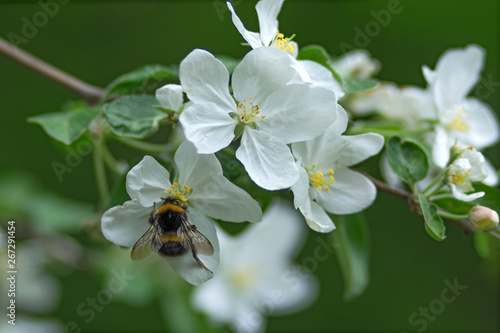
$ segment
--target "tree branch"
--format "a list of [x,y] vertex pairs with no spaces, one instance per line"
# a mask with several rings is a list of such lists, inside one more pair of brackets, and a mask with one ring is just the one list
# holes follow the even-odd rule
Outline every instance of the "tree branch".
[[[409,192],[391,187],[383,182],[365,173],[360,172],[372,182],[373,182],[379,191],[384,192],[396,197],[405,201],[410,205],[414,205],[413,200],[414,195]],[[474,233],[476,230],[469,221],[465,220],[461,220],[449,219],[446,218],[444,219],[456,225],[461,228],[468,233]]]
[[10,58],[28,68],[36,72],[77,93],[90,104],[96,104],[99,100],[105,96],[105,90],[101,88],[91,85],[55,67],[32,55],[12,44],[0,37],[0,52]]

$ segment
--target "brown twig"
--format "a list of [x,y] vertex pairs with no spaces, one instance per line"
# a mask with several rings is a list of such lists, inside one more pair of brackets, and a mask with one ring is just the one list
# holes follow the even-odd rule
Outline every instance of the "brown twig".
[[0,37],[0,52],[10,58],[32,70],[79,94],[83,98],[91,105],[96,104],[105,94],[105,90],[101,88],[91,85],[55,67],[32,55],[12,44]]

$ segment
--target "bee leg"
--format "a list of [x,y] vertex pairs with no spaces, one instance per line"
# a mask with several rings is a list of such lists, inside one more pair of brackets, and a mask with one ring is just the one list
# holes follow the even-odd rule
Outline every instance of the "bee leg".
[[192,246],[191,248],[193,256],[193,257],[199,265],[206,269],[206,270],[212,274],[214,273],[209,269],[209,268],[205,266],[203,262],[199,259],[196,252]]
[[155,210],[155,203],[153,203],[153,208],[150,214],[149,218],[149,222],[152,226],[153,225],[155,220],[154,216]]

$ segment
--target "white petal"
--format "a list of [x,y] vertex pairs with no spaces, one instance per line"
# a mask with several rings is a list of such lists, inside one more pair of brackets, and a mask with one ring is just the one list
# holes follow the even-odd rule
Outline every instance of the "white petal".
[[479,149],[489,146],[497,142],[500,136],[499,124],[495,114],[488,105],[474,98],[471,98],[466,100],[463,106],[465,110],[471,117],[465,122],[470,126],[470,130],[464,133],[467,138],[462,140],[467,142],[464,143],[470,144],[476,148]]
[[336,161],[336,165],[343,166],[349,166],[354,165],[366,159],[379,153],[384,145],[384,137],[375,133],[366,133],[366,134],[347,136],[342,136],[335,146],[329,154],[337,156]]
[[288,143],[310,140],[324,132],[337,118],[337,105],[336,98],[333,92],[327,89],[303,84],[292,84],[277,91],[268,97],[261,105],[261,114],[266,117],[266,121],[258,123],[259,129],[280,138],[283,142]]
[[211,220],[202,216],[194,210],[190,209],[188,212],[188,219],[191,224],[195,225],[200,232],[210,241],[214,249],[214,253],[210,256],[206,255],[198,254],[199,260],[213,272],[213,274],[209,272],[195,261],[190,250],[183,257],[163,257],[172,267],[172,268],[188,282],[194,285],[199,285],[214,277],[219,267],[220,256],[219,245],[216,230]]
[[331,72],[323,66],[313,61],[303,60],[298,62],[305,70],[309,76],[311,81],[313,85],[325,88],[330,90],[334,92],[335,96],[339,99],[345,95],[345,94],[341,86],[338,82],[333,76]]
[[232,78],[232,83],[234,95],[237,101],[241,102],[252,97],[254,104],[259,104],[272,93],[284,86],[293,78],[296,72],[291,66],[293,59],[281,50],[273,47],[263,47],[251,51],[245,56],[235,69]]
[[168,84],[156,90],[156,97],[159,102],[161,106],[167,109],[175,111],[179,110],[183,103],[183,90],[182,86],[174,84]]
[[184,141],[177,150],[174,157],[175,163],[179,172],[179,176],[178,183],[182,185],[188,185],[191,189],[196,189],[204,183],[209,182],[213,176],[223,175],[222,168],[217,158],[212,154],[197,154],[195,147],[189,141]]
[[275,190],[287,188],[294,184],[297,180],[299,175],[298,170],[293,157],[289,149],[285,144],[275,137],[267,133],[260,131],[246,128],[242,135],[241,144],[236,153],[236,158],[241,161],[250,177],[257,185],[265,189],[271,190]]
[[231,3],[228,0],[227,5],[228,7],[231,12],[233,24],[234,24],[238,31],[253,49],[263,46],[261,40],[260,34],[258,33],[247,31],[242,22],[236,14]]
[[423,67],[422,65],[422,71],[425,78],[429,85],[433,85],[435,83],[436,79],[436,73],[428,67],[424,65]]
[[[238,257],[245,261],[251,261],[261,266],[269,265],[268,270],[276,270],[272,266],[289,258],[293,258],[299,251],[301,246],[305,240],[306,231],[304,225],[302,215],[294,209],[291,204],[283,200],[275,199],[267,209],[261,222],[248,227],[238,241],[245,246],[240,245],[241,251],[238,252]],[[275,275],[273,271],[270,275]],[[272,253],[268,250],[273,249]]]
[[247,192],[233,184],[223,176],[223,170],[217,158],[213,154],[203,155],[197,154],[195,149],[189,142],[184,141],[178,149],[175,155],[175,162],[179,170],[179,184],[189,186],[192,193],[188,196],[189,203],[199,211],[211,217],[227,221],[238,222],[248,221],[253,222],[257,222],[261,220],[262,216],[262,212],[259,205]]
[[468,202],[468,201],[472,201],[481,197],[486,193],[482,192],[478,192],[467,195],[462,191],[454,184],[451,184],[450,186],[452,190],[453,195],[456,199]]
[[187,94],[190,100],[195,103],[214,103],[218,105],[222,108],[231,110],[235,109],[235,103],[229,93],[229,74],[227,69],[222,62],[217,59],[210,53],[204,50],[199,49],[195,49],[180,63],[179,76],[182,87]]
[[216,152],[228,146],[234,138],[234,132],[237,122],[229,116],[228,110],[222,108],[218,105],[211,103],[202,103],[198,104],[194,103],[185,108],[181,114],[179,120],[183,128],[186,138],[195,145],[198,153],[203,154],[207,154]]
[[148,219],[152,209],[152,202],[150,207],[144,207],[135,201],[126,201],[123,205],[116,206],[109,209],[103,214],[101,221],[101,227],[103,235],[110,241],[121,246],[132,247],[147,230],[150,226]]
[[153,203],[161,201],[161,197],[165,195],[164,191],[170,187],[170,173],[151,156],[144,156],[140,163],[133,167],[126,176],[126,188],[129,195],[132,200],[137,200],[138,203],[144,207],[152,207]]
[[475,45],[470,45],[464,49],[451,49],[444,53],[439,60],[436,67],[435,74],[436,75],[434,88],[437,106],[441,110],[445,110],[460,102],[468,93],[477,82],[483,66],[484,58],[484,50]]
[[433,160],[436,165],[442,168],[444,168],[448,162],[450,157],[450,153],[449,151],[450,147],[454,144],[449,137],[445,130],[439,126],[435,126],[435,136],[432,151]]
[[299,207],[299,209],[303,215],[309,227],[315,231],[323,233],[327,233],[335,229],[335,225],[325,211],[314,201],[308,200],[304,205]]
[[317,195],[315,199],[318,203],[321,206],[327,211],[334,214],[351,214],[363,210],[372,204],[376,196],[376,187],[367,178],[362,175],[347,168],[335,170],[334,176],[335,182],[329,186],[329,191],[322,191],[317,190]]
[[276,36],[278,31],[278,22],[277,18],[280,10],[284,0],[262,0],[257,3],[256,8],[257,13],[259,21],[260,30],[260,34],[263,45],[268,46],[271,42]]
[[309,177],[307,172],[305,168],[301,166],[301,160],[297,160],[297,165],[299,172],[299,178],[296,183],[291,186],[291,189],[294,195],[294,204],[295,208],[305,204],[306,200],[310,200],[309,195]]
[[486,179],[483,180],[483,184],[484,183],[490,186],[495,186],[497,185],[499,180],[498,177],[498,171],[493,165],[486,157],[485,160],[485,167],[488,174]]
[[302,158],[302,162],[304,166],[311,167],[314,165],[318,167],[318,163],[321,164],[321,167],[328,166],[328,169],[332,167],[335,160],[335,154],[332,153],[336,146],[334,143],[339,142],[342,133],[346,130],[348,121],[347,114],[343,108],[339,104],[338,116],[337,120],[326,129],[323,134],[311,140],[301,142],[293,143],[292,148],[294,155]]

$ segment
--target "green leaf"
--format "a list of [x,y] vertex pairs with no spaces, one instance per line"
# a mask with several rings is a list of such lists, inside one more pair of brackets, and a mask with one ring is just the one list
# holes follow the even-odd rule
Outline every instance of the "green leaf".
[[440,208],[450,213],[457,215],[467,215],[470,211],[474,205],[469,202],[462,201],[455,198],[440,198],[442,199],[433,200],[433,204],[434,203]]
[[391,136],[386,143],[386,150],[389,163],[393,171],[404,181],[411,185],[425,177],[427,173],[429,165],[427,156],[423,148],[417,143],[410,141],[404,141],[400,138],[396,136]]
[[100,108],[79,108],[66,112],[58,112],[42,114],[38,116],[32,117],[27,120],[30,123],[39,124],[50,137],[67,145],[69,145],[83,134],[87,129],[92,120],[96,118],[101,112]]
[[337,216],[336,221],[336,229],[330,233],[331,243],[338,261],[344,280],[345,285],[343,298],[347,301],[351,300],[361,295],[369,284],[369,232],[367,224],[363,214],[357,212],[357,214]]
[[167,66],[158,64],[150,64],[138,68],[128,73],[121,75],[110,83],[106,89],[107,91],[107,95],[116,94],[124,95],[133,94],[145,94],[153,92],[168,82],[177,81],[178,79],[178,66],[174,65]]
[[487,236],[485,233],[479,231],[475,231],[473,235],[474,245],[476,252],[480,258],[485,259],[489,256],[489,244]]
[[345,91],[349,93],[356,93],[375,88],[379,85],[378,81],[374,79],[349,78],[344,78],[343,80],[343,84],[342,84]]
[[437,212],[439,208],[433,203],[429,203],[423,194],[419,194],[419,199],[422,212],[425,222],[425,229],[430,236],[439,241],[446,239],[445,232],[445,226],[443,221]]
[[322,65],[330,71],[335,79],[340,83],[343,82],[342,78],[333,68],[330,63],[330,57],[328,53],[322,46],[316,45],[310,45],[300,49],[298,57],[298,60],[310,60]]
[[478,199],[470,203],[477,204],[488,207],[500,213],[500,191],[495,188],[482,183],[475,183],[473,186],[475,191],[481,191],[486,192],[484,196]]
[[158,130],[159,124],[167,115],[153,107],[159,103],[155,97],[148,95],[132,95],[130,96],[124,96],[111,103],[104,105],[104,113],[109,122],[111,130],[115,135],[136,138],[144,138],[152,134]]

